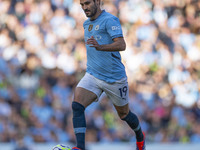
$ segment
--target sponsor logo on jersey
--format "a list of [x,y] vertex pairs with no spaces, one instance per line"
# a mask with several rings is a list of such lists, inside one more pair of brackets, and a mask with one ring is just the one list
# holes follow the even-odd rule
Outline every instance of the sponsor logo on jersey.
[[119,26],[112,26],[112,30],[120,30],[122,28]]
[[93,25],[89,25],[88,30],[89,31],[91,31],[93,29]]
[[97,40],[101,40],[103,38],[99,35],[96,35],[95,38]]
[[[93,37],[97,40],[101,40],[102,38],[102,36],[100,35],[96,35]],[[86,41],[92,37],[85,36],[85,41]]]

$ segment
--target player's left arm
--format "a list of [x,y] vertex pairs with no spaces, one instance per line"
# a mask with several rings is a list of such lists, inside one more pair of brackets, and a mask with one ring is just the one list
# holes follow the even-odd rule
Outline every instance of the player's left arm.
[[90,47],[94,47],[97,49],[95,50],[104,51],[124,51],[126,49],[126,45],[125,41],[123,37],[118,37],[113,39],[113,43],[104,45],[99,45],[95,38],[92,36],[91,38],[87,40],[86,44],[90,45]]

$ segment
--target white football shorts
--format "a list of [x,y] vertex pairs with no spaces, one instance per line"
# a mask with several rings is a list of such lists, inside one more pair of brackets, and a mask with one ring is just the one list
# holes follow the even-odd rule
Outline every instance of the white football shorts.
[[99,98],[103,92],[105,92],[109,100],[111,100],[113,104],[114,104],[117,106],[123,106],[127,104],[129,100],[129,89],[127,79],[126,77],[119,80],[113,83],[108,83],[93,76],[86,72],[86,73],[82,79],[80,81],[77,86],[77,87],[81,87],[92,92],[97,95],[97,100],[98,102]]

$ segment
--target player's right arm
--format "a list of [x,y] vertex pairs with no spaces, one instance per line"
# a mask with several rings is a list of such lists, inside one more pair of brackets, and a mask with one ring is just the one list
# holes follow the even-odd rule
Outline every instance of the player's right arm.
[[113,39],[113,43],[104,45],[99,45],[98,43],[93,36],[87,40],[86,44],[90,45],[90,47],[94,47],[97,49],[95,50],[104,51],[124,51],[126,49],[126,45],[125,41],[123,37],[118,37]]
[[112,39],[113,42],[111,44],[99,45],[97,41],[96,41],[94,37],[89,38],[86,43],[87,44],[92,46],[89,47],[94,47],[97,49],[95,50],[104,51],[124,51],[126,49],[126,45],[125,40],[124,40],[122,31],[120,22],[118,18],[113,16],[114,17],[110,17],[106,19],[106,23],[105,28],[106,26],[106,31]]

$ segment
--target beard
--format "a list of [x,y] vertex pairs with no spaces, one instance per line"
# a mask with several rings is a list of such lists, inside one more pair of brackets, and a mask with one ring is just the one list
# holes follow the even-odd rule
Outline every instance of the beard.
[[95,5],[89,10],[85,10],[85,13],[87,17],[91,17],[95,16],[95,15],[97,12],[97,6]]

